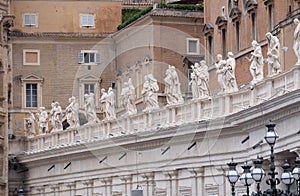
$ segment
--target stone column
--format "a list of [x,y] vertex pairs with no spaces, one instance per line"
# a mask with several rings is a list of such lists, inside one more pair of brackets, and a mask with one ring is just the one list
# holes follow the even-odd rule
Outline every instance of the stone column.
[[192,183],[192,196],[197,196],[205,194],[203,192],[203,170],[204,172],[203,168],[190,168],[187,170],[191,173]]
[[104,183],[105,192],[104,196],[111,196],[112,194],[112,178],[110,177],[106,178],[102,178],[101,181],[103,183]]
[[94,180],[92,179],[88,180],[83,181],[83,185],[87,186],[86,187],[86,192],[87,196],[93,196],[94,190]]
[[45,196],[45,186],[40,186],[42,187],[37,187],[36,189],[39,193],[40,196]]
[[176,170],[172,170],[174,171],[165,171],[162,173],[166,176],[169,183],[169,187],[167,187],[167,196],[178,196],[178,171]]
[[154,173],[150,172],[148,173],[141,174],[142,178],[144,178],[146,181],[146,196],[153,196],[154,194]]
[[76,183],[75,182],[71,182],[66,185],[68,187],[70,195],[71,196],[76,194]]
[[53,192],[54,194],[54,196],[60,196],[60,186],[58,185],[51,185],[50,188]]
[[132,184],[132,176],[121,176],[121,180],[124,181],[124,195],[127,196],[131,196]]

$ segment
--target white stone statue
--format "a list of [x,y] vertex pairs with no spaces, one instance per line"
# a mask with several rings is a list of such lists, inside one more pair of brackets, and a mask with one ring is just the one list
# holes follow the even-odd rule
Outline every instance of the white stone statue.
[[221,54],[219,54],[216,56],[217,60],[215,64],[216,68],[217,80],[221,87],[221,92],[219,93],[221,93],[225,92],[226,88],[225,83],[225,73],[224,75],[225,69],[224,69],[226,66],[226,60],[223,60],[223,58]]
[[34,114],[30,111],[28,117],[24,119],[25,121],[25,132],[27,136],[34,136],[36,135],[35,128],[35,118]]
[[79,106],[77,101],[75,97],[73,95],[70,99],[69,97],[69,104],[66,108],[66,115],[67,121],[70,126],[67,128],[76,128],[80,126],[79,119]]
[[228,52],[227,56],[226,65],[223,69],[224,70],[223,75],[224,73],[225,92],[225,93],[229,93],[238,91],[238,89],[235,74],[236,62],[234,56],[232,52]]
[[116,119],[115,106],[115,95],[111,86],[106,94],[105,89],[101,89],[101,93],[102,95],[100,99],[101,109],[103,111],[104,115],[104,120],[109,120]]
[[126,109],[128,115],[132,115],[137,113],[137,109],[135,103],[136,99],[135,90],[134,86],[133,86],[131,78],[130,79],[129,77],[128,82],[124,82],[121,94],[121,102],[122,104]]
[[280,53],[280,44],[279,39],[275,36],[273,36],[269,31],[266,35],[266,36],[268,43],[268,53],[267,51],[268,59],[268,66],[270,71],[271,69],[271,73],[268,74],[271,76],[276,75],[280,73],[281,73]]
[[91,94],[86,94],[84,95],[84,99],[85,115],[88,122],[89,123],[94,123],[98,122],[98,119],[96,114],[95,97],[93,93],[89,93]]
[[62,111],[61,107],[58,102],[54,102],[51,104],[52,108],[50,112],[50,118],[51,124],[53,128],[52,130],[55,131],[59,131],[63,130],[63,126],[61,121]]
[[49,133],[48,126],[48,115],[46,110],[45,112],[45,107],[39,107],[37,114],[38,118],[38,124],[39,130],[39,134],[42,134]]
[[189,83],[190,87],[191,85],[192,95],[193,99],[195,99],[199,98],[199,92],[197,82],[197,78],[195,72],[192,72],[191,75],[191,81]]
[[166,98],[168,105],[171,105],[183,103],[184,100],[183,99],[181,93],[180,84],[178,75],[174,66],[170,66],[170,64],[168,68],[166,71],[166,77],[164,78],[165,86],[165,90]]
[[[204,60],[199,63],[195,63],[194,66],[192,66],[193,73],[191,77],[191,79],[192,79],[190,83],[192,86],[193,99],[201,98],[205,98],[209,96],[209,90],[208,81],[209,79],[208,66],[207,66],[205,61]],[[196,86],[194,83],[196,80]]]
[[250,72],[252,76],[253,80],[252,78],[251,84],[255,84],[260,81],[262,81],[264,77],[263,74],[263,59],[262,52],[261,48],[257,42],[258,41],[253,40],[252,42],[253,52],[251,52],[251,56],[252,55],[250,59],[251,64],[250,65]]
[[108,119],[116,119],[115,106],[115,94],[112,88],[113,87],[109,87],[107,94],[107,103],[106,101],[107,105],[106,103],[107,109]]
[[298,19],[296,17],[294,20],[294,23],[296,26],[294,33],[294,40],[293,49],[295,54],[297,58],[297,64],[299,64],[300,66],[300,23]]
[[158,102],[158,98],[156,93],[159,89],[159,87],[157,81],[153,76],[152,74],[147,74],[149,75],[144,76],[144,82],[142,91],[143,101],[146,106],[147,107],[143,110],[146,111],[151,111],[159,108]]

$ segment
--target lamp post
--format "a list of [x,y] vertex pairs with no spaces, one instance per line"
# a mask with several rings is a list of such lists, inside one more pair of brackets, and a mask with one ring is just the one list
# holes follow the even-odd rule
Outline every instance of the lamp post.
[[286,159],[286,161],[282,167],[284,170],[281,176],[281,180],[287,187],[286,194],[289,195],[290,193],[290,185],[292,185],[293,184],[295,180],[290,170],[290,168],[291,168],[289,163],[287,161]]
[[265,172],[262,167],[263,159],[258,156],[257,155],[257,159],[253,161],[255,168],[253,169],[251,174],[254,181],[256,181],[257,185],[257,194],[255,195],[259,196],[261,195],[260,184],[263,179],[265,176]]
[[231,185],[232,196],[235,196],[235,184],[238,180],[239,179],[239,175],[236,169],[236,167],[237,163],[234,162],[232,157],[232,161],[229,163],[226,164],[229,166],[229,171],[227,173],[227,178]]
[[295,167],[292,172],[292,174],[297,182],[297,191],[299,195],[300,193],[300,159],[298,156],[295,161]]
[[[295,169],[291,172],[290,164],[286,161],[282,167],[284,171],[281,176],[281,181],[275,176],[279,174],[276,172],[275,163],[274,146],[278,137],[278,135],[273,127],[277,126],[271,120],[266,126],[268,130],[267,131],[264,138],[270,147],[270,159],[269,170],[268,174],[270,177],[266,181],[266,183],[271,186],[268,190],[261,191],[260,186],[261,181],[262,181],[266,174],[262,168],[262,164],[263,162],[262,158],[257,157],[257,160],[253,161],[255,168],[250,172],[251,165],[250,167],[247,163],[241,167],[245,170],[244,171],[240,178],[241,183],[247,186],[247,196],[249,196],[249,187],[255,180],[257,184],[257,192],[250,195],[253,196],[300,196],[300,157],[296,159],[295,164]],[[228,163],[229,169],[227,176],[228,179],[231,184],[232,188],[232,195],[235,196],[234,190],[234,186],[238,179],[238,174],[236,170],[236,164],[232,159],[231,163]],[[297,190],[298,188],[297,194],[291,193],[290,186],[295,182],[293,181],[297,180]],[[286,191],[280,190],[275,187],[281,182],[287,186]]]
[[254,181],[251,174],[250,170],[251,166],[249,164],[248,166],[247,160],[244,165],[241,167],[244,169],[243,173],[240,178],[241,183],[245,185],[246,187],[247,192],[247,196],[249,196],[249,186],[251,186],[251,185]]

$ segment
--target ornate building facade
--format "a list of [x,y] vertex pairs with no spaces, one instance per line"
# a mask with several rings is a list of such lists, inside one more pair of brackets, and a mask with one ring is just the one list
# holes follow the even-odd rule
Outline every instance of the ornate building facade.
[[[62,70],[64,55],[71,51],[79,53],[77,36],[64,41],[64,45],[74,44],[59,51],[60,45],[53,45],[63,41],[55,37],[56,33],[13,32],[12,37],[13,48],[18,52],[12,57],[14,68],[14,86],[17,90],[13,100],[16,107],[13,111],[20,116],[15,121],[16,132],[22,134],[25,127],[24,118],[29,110],[35,111],[40,106],[46,106],[46,111],[50,109],[51,100],[59,101],[65,110],[66,101],[73,95],[80,96],[80,82],[96,81],[100,75],[103,82],[107,82],[107,86],[98,85],[95,89],[111,87],[116,94],[115,99],[118,113],[112,118],[104,118],[99,115],[100,120],[61,130],[42,133],[35,127],[33,135],[28,135],[19,140],[11,140],[11,149],[15,149],[18,168],[11,170],[10,176],[16,177],[11,186],[11,195],[18,186],[23,188],[27,195],[94,195],[110,196],[131,195],[134,190],[147,196],[156,196],[204,195],[211,196],[231,194],[231,186],[226,180],[227,163],[233,158],[240,164],[246,160],[254,160],[258,154],[264,159],[263,168],[268,171],[269,157],[269,145],[263,139],[266,129],[264,125],[271,118],[276,124],[279,138],[275,147],[276,169],[281,175],[282,170],[279,166],[287,159],[291,162],[299,155],[300,79],[300,68],[293,50],[295,26],[292,21],[299,16],[297,1],[232,1],[204,0],[204,17],[201,12],[154,10],[142,17],[126,28],[112,34],[105,39],[101,37],[93,37],[93,41],[100,39],[95,47],[89,46],[98,51],[111,51],[101,58],[101,64],[108,65],[114,71],[102,72],[95,71],[96,64],[88,65],[78,69],[80,77],[74,79],[75,72],[72,68],[81,57],[69,55],[72,62]],[[184,100],[175,104],[166,104],[166,73],[170,70],[173,65],[178,73]],[[223,55],[224,64],[236,67],[235,72],[223,71],[238,84],[232,91],[221,91],[217,76],[214,57],[219,53]],[[280,41],[281,72],[270,76],[266,58],[270,47],[266,37],[268,31]],[[119,99],[122,95],[124,84],[132,78],[137,99],[133,104],[138,106],[137,113],[127,115]],[[251,83],[251,56],[257,46],[262,46],[263,66],[264,71],[263,79],[255,84]],[[209,91],[209,95],[198,97],[189,93],[189,88],[194,84],[192,80],[195,76],[205,78],[201,81],[196,78],[196,85]],[[142,78],[146,75],[149,79],[150,73],[155,79],[159,90],[150,91],[150,96],[144,93],[150,85]],[[158,98],[159,106],[146,111],[147,101],[154,91]],[[27,99],[27,92],[41,92],[42,87],[43,98]],[[235,185],[237,195],[244,195],[247,188],[239,182]],[[40,39],[34,46],[40,49],[29,47],[32,35]],[[83,109],[86,104],[85,99],[79,100],[79,108]],[[104,91],[98,95],[106,105]],[[54,54],[42,56],[45,51],[55,51]],[[62,89],[54,88],[62,83],[67,86]],[[71,71],[70,76],[57,70]],[[84,69],[89,70],[90,75],[82,74]],[[26,67],[28,62],[30,66],[45,65],[42,67]],[[81,35],[80,39],[84,42],[88,39]],[[208,66],[202,61],[204,54]],[[291,190],[296,191],[296,185],[292,185]],[[26,99],[21,99],[21,92]],[[262,187],[267,188],[266,184],[262,183]],[[257,20],[264,17],[268,20]],[[51,74],[46,79],[46,73]],[[83,90],[85,94],[91,92]],[[43,48],[46,40],[47,46]],[[203,71],[199,73],[202,65]],[[280,188],[285,189],[281,183]],[[205,47],[200,46],[205,42]],[[256,190],[252,185],[251,190]]]

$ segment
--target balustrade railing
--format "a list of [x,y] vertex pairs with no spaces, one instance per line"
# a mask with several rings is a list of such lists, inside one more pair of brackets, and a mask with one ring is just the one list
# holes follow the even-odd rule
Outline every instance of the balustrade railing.
[[281,95],[300,88],[300,65],[295,65],[285,72],[275,76],[266,78],[261,82],[251,88],[241,89],[238,92],[225,94],[221,94],[208,98],[196,100],[191,100],[179,105],[175,105],[165,106],[151,112],[144,112],[129,116],[121,116],[114,120],[101,121],[101,122],[93,124],[87,124],[75,129],[68,129],[56,132],[52,132],[49,134],[39,135],[32,137],[28,137],[28,152],[34,153],[38,151],[74,145],[85,142],[90,142],[96,140],[102,140],[108,138],[130,133],[130,132],[151,131],[156,129],[156,127],[165,127],[183,124],[190,122],[209,119],[232,114],[259,104]]

